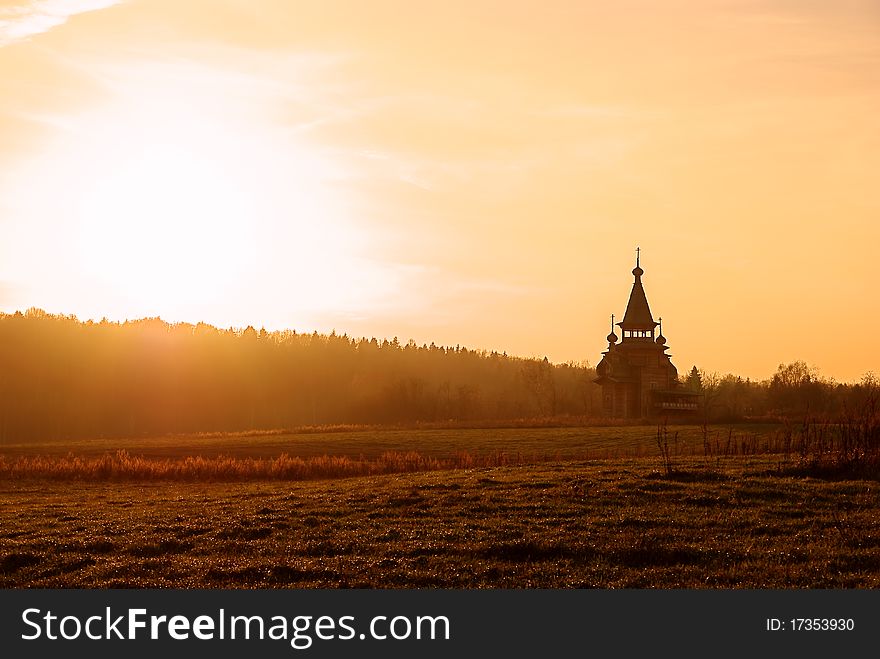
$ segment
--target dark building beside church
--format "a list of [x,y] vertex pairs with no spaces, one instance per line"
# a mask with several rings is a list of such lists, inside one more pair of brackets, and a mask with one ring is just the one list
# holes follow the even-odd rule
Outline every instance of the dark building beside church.
[[602,386],[604,416],[612,418],[645,418],[661,416],[693,415],[700,407],[700,395],[679,384],[677,368],[671,362],[661,324],[653,319],[641,280],[644,271],[640,268],[638,255],[636,266],[633,270],[634,282],[623,319],[618,325],[622,334],[621,340],[614,332],[613,315],[611,331],[607,338],[608,347],[596,368],[597,377],[595,382]]

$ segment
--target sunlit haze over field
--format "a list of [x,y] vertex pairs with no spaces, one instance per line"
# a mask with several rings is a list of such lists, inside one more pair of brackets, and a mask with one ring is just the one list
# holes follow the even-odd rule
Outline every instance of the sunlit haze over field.
[[829,377],[851,381],[880,368],[876,274],[880,224],[880,3],[765,0],[666,2],[337,2],[162,0],[0,0],[0,311],[37,307],[86,319],[160,317],[167,320],[412,339],[570,361],[599,361],[611,314],[623,315],[639,245],[645,290],[678,365],[765,379],[783,362],[804,360]]

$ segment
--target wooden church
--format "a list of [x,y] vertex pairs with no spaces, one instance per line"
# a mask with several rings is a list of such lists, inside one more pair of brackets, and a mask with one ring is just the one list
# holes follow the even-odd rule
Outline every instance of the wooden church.
[[596,368],[597,377],[594,381],[602,387],[604,416],[611,418],[647,418],[665,416],[692,416],[699,410],[701,395],[686,388],[678,380],[678,373],[667,352],[666,338],[662,334],[662,322],[654,322],[642,283],[643,270],[639,265],[639,250],[637,250],[637,263],[632,272],[634,281],[623,319],[618,323],[622,336],[620,340],[614,331],[614,316],[611,317],[611,331],[607,338],[608,346]]

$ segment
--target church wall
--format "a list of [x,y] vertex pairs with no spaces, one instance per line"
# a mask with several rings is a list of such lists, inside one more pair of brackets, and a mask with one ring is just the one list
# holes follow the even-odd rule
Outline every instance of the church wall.
[[628,397],[626,409],[626,418],[639,418],[642,416],[640,408],[641,400],[640,392],[637,385],[631,385],[628,389]]
[[628,387],[624,384],[616,384],[614,388],[614,411],[613,416],[617,418],[627,418],[628,398]]
[[606,384],[602,386],[603,396],[603,416],[610,418],[614,417],[614,386]]

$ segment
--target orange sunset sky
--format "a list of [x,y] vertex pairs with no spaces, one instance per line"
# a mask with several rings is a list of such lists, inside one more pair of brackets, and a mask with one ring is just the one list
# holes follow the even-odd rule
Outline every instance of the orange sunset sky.
[[880,227],[880,3],[816,0],[457,2],[198,0],[0,0],[0,309],[8,312],[33,306],[86,318],[161,318],[230,326],[284,327],[462,345],[560,361],[599,360],[611,312],[621,317],[631,287],[636,245],[641,246],[645,289],[678,366],[767,378],[779,363],[802,359],[841,381],[880,371],[880,312],[875,275]]

